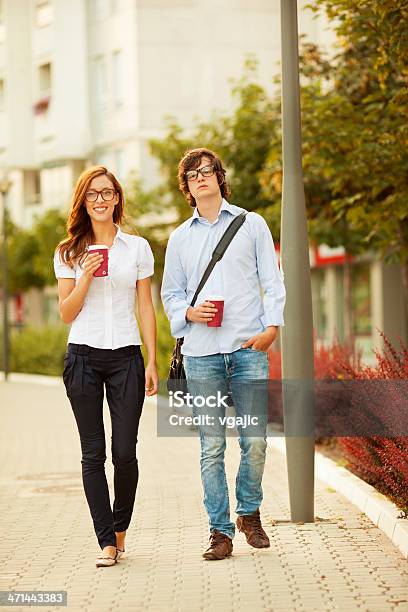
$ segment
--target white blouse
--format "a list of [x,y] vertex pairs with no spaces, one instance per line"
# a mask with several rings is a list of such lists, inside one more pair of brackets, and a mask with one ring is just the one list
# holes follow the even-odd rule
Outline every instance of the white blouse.
[[[124,233],[117,225],[117,233],[108,256],[108,277],[94,277],[89,287],[82,309],[72,323],[68,339],[69,343],[85,344],[92,347],[104,349],[115,349],[129,345],[141,345],[141,339],[135,313],[136,287],[136,281],[153,275],[154,267],[154,258],[149,244],[144,238]],[[84,271],[77,263],[73,269],[61,261],[58,250],[54,257],[54,268],[56,278],[74,278],[76,284]]]

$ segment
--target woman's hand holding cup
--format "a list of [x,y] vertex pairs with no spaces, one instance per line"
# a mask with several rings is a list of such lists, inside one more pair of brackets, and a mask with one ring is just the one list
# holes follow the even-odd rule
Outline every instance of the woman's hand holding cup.
[[94,276],[94,272],[99,268],[104,259],[103,255],[99,253],[89,253],[84,261],[83,266],[84,275],[90,280],[92,280]]

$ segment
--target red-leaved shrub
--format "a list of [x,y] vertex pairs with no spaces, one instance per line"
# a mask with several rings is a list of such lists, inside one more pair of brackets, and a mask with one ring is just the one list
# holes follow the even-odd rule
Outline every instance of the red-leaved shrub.
[[[347,463],[347,468],[386,495],[402,510],[402,516],[408,517],[408,438],[404,436],[385,437],[376,435],[371,437],[356,436],[352,437],[336,437],[336,454],[340,453]],[[408,349],[400,340],[400,350],[396,349],[382,332],[385,348],[382,354],[378,351],[375,352],[376,360],[375,366],[361,366],[361,354],[354,349],[354,342],[344,346],[337,341],[327,348],[318,345],[315,339],[315,379],[368,380],[408,380]],[[279,389],[276,384],[281,378],[281,352],[271,351],[269,357],[270,377],[273,391],[270,395],[269,417],[272,422],[283,423],[281,404],[277,399]],[[392,393],[391,387],[385,387],[385,392]],[[323,438],[317,441],[321,443],[330,442]],[[400,404],[407,401],[405,397],[400,399]],[[333,438],[328,446],[333,446]],[[384,407],[388,406],[385,400]]]
[[[392,437],[372,436],[374,437],[338,437],[338,443],[342,454],[347,461],[347,467],[357,475],[386,495],[390,497],[401,510],[404,517],[408,518],[408,438],[404,436]],[[349,363],[341,363],[345,377],[358,380],[371,380],[375,379],[386,380],[408,380],[408,349],[400,340],[400,350],[396,349],[384,334],[380,332],[384,340],[385,348],[382,355],[378,350],[375,354],[377,362],[374,367],[357,368]]]
[[[344,371],[344,363],[352,368],[359,370],[361,367],[361,351],[356,349],[354,341],[342,344],[336,339],[331,346],[325,347],[319,343],[314,336],[314,367],[315,379],[336,378],[343,377]],[[269,355],[269,377],[273,380],[280,380],[282,375],[281,370],[281,351],[270,350]]]

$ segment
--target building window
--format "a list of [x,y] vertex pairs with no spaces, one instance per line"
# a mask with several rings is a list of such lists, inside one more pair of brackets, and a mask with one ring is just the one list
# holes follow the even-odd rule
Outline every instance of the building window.
[[353,333],[358,336],[371,335],[372,327],[371,323],[370,274],[369,264],[356,264],[352,266],[351,274],[352,290]]
[[108,4],[109,0],[92,0],[91,4],[91,8],[92,16],[96,19],[103,19],[107,17],[108,15]]
[[37,27],[44,27],[50,24],[53,20],[54,16],[53,9],[53,5],[51,0],[35,0],[35,19]]
[[41,191],[40,170],[28,170],[24,172],[24,194],[27,205],[39,205],[41,202]]
[[6,35],[5,18],[5,4],[4,0],[0,0],[0,42],[1,42],[5,39]]
[[327,300],[325,279],[324,268],[316,268],[311,271],[312,295],[313,315],[314,327],[316,335],[319,340],[324,340],[327,332]]
[[123,53],[120,51],[115,51],[112,56],[112,72],[113,94],[114,103],[115,107],[119,107],[123,105],[124,97],[124,81],[123,58]]
[[42,96],[51,94],[51,86],[52,72],[51,63],[46,63],[39,66],[38,71],[38,87],[40,95]]
[[0,112],[4,111],[5,109],[5,83],[4,79],[0,79]]
[[33,171],[33,193],[34,203],[40,203],[41,201],[41,184],[40,173],[38,170],[34,170],[36,171]]
[[336,298],[338,306],[337,313],[336,327],[339,340],[342,342],[344,341],[345,326],[344,325],[345,310],[344,305],[344,273],[343,266],[336,266]]
[[52,83],[52,67],[50,62],[42,64],[38,68],[38,73],[37,78],[38,86],[38,96],[37,100],[34,105],[34,114],[38,115],[46,112],[49,106],[50,101],[51,97]]

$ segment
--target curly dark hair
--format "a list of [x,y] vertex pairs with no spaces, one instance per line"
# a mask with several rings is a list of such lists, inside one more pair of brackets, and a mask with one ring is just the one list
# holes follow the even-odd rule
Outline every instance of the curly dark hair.
[[214,152],[206,148],[188,149],[180,161],[178,167],[178,177],[180,190],[185,196],[191,207],[196,207],[196,201],[190,192],[185,174],[187,171],[198,168],[201,162],[202,157],[206,157],[210,159],[214,167],[216,174],[222,197],[224,198],[228,198],[231,192],[230,188],[225,179],[226,171],[223,166],[222,161]]

